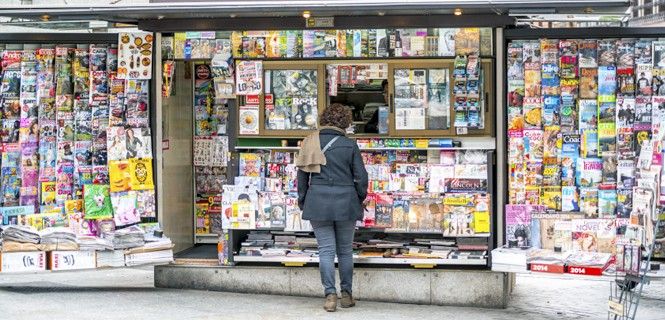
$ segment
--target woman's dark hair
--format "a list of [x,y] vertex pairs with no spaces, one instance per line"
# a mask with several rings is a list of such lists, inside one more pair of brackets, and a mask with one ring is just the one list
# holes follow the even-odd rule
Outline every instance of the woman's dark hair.
[[320,126],[333,126],[345,130],[350,126],[353,120],[352,117],[352,113],[350,109],[343,105],[338,103],[333,103],[324,110],[320,117]]

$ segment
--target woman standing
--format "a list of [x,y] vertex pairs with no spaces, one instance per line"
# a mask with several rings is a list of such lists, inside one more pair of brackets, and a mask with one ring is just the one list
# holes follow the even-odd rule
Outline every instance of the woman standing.
[[357,143],[345,136],[346,129],[352,124],[352,112],[342,104],[332,104],[320,116],[320,130],[304,139],[296,164],[298,168],[298,203],[303,212],[303,219],[310,220],[318,243],[320,260],[319,264],[322,284],[326,298],[324,309],[330,312],[335,311],[337,306],[337,292],[335,284],[335,254],[338,259],[342,297],[340,305],[344,308],[353,307],[355,303],[352,294],[353,260],[352,245],[356,221],[362,219],[362,204],[367,195],[368,177]]

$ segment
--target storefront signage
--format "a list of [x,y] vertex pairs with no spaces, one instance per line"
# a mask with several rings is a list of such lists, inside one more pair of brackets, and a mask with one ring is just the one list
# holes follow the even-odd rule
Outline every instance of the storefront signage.
[[308,18],[306,21],[306,27],[309,28],[333,28],[334,26],[334,17],[311,17],[313,18]]

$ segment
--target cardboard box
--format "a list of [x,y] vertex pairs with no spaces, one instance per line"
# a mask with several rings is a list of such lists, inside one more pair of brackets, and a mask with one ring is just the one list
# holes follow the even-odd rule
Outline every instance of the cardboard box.
[[574,266],[570,265],[566,268],[566,272],[570,274],[583,275],[600,276],[604,273],[603,272],[607,266],[602,267],[592,266]]
[[32,252],[12,252],[0,253],[0,272],[6,273],[25,272],[29,272],[46,271],[46,252],[40,251],[34,251]]
[[49,259],[48,263],[49,269],[55,271],[68,270],[92,269],[96,268],[96,251],[51,251],[49,254]]

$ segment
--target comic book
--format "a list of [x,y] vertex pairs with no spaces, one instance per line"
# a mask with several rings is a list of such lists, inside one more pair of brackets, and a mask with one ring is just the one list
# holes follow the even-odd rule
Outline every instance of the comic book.
[[598,74],[598,69],[594,68],[580,68],[580,79],[579,84],[580,88],[579,90],[581,99],[593,99],[597,98],[598,92],[598,84],[597,80]]
[[648,96],[652,96],[652,79],[653,81],[652,71],[653,67],[649,64],[638,64],[635,71],[636,79],[636,91],[638,95]]
[[603,39],[598,41],[598,60],[599,66],[615,66],[616,64],[617,53],[616,52],[616,40],[610,39]]
[[576,168],[576,182],[577,186],[582,187],[595,187],[602,182],[602,172],[603,164],[602,159],[598,158],[578,158]]
[[598,64],[597,45],[597,40],[581,40],[579,43],[579,68],[597,68]]
[[618,86],[619,90],[618,93],[623,96],[634,96],[636,88],[635,79],[635,71],[633,67],[621,67],[617,68],[617,76]]
[[580,212],[579,199],[579,195],[576,186],[563,186],[562,189],[562,199],[561,210],[565,212]]

